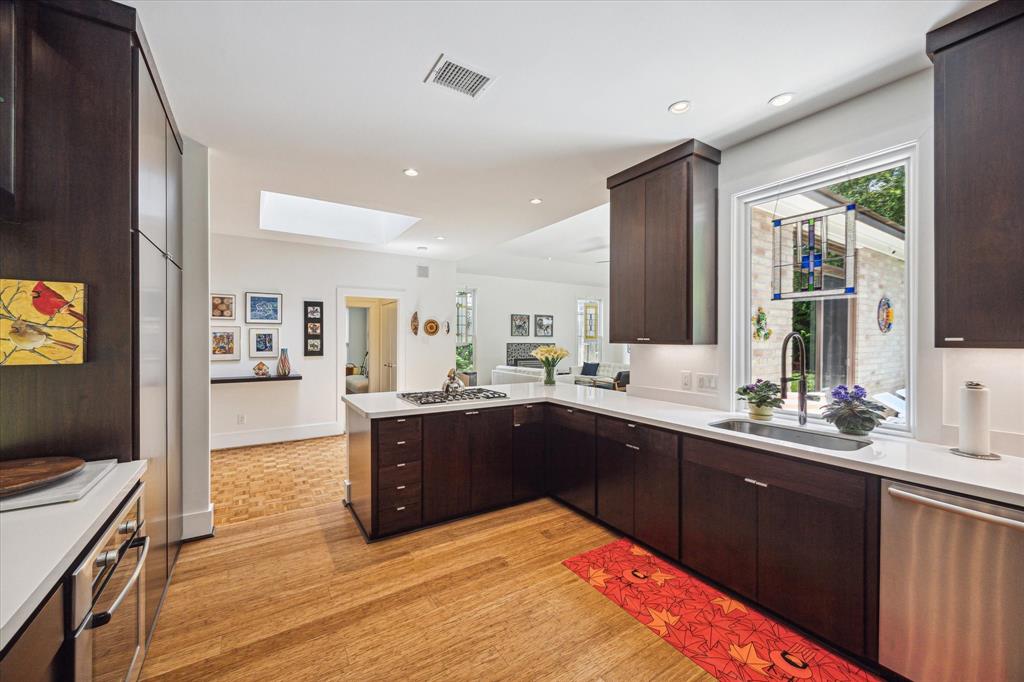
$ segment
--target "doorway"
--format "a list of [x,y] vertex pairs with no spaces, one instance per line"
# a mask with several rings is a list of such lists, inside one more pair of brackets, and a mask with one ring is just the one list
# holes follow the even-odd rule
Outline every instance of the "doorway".
[[387,391],[397,390],[398,367],[398,300],[391,298],[359,297],[351,296],[345,298],[348,321],[348,336],[346,344],[345,394]]

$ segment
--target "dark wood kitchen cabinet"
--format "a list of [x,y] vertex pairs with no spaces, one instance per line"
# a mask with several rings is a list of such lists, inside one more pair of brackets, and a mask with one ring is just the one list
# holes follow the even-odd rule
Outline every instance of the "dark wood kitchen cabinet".
[[634,536],[635,524],[635,451],[639,450],[638,439],[635,432],[636,426],[629,427],[625,421],[599,416],[597,420],[596,461],[597,517],[601,520],[624,533]]
[[449,412],[424,416],[423,424],[423,524],[430,524],[467,514],[472,510],[472,491],[471,487],[472,461],[469,450],[469,442],[461,412]]
[[610,191],[610,291],[609,306],[610,340],[615,343],[693,344],[713,344],[717,342],[717,169],[720,159],[720,151],[695,140],[689,141],[608,178],[607,186]]
[[71,642],[66,638],[67,626],[65,615],[65,589],[60,583],[23,627],[20,633],[0,655],[0,679],[4,682],[59,682],[72,679]]
[[935,343],[937,347],[1024,348],[1024,268],[1020,267],[1024,246],[1024,230],[1019,225],[1024,209],[1024,137],[1021,133],[1024,87],[1024,2],[999,1],[984,7],[927,34],[927,50],[934,63],[935,207]]
[[639,433],[639,450],[635,451],[634,464],[635,486],[635,537],[649,546],[676,560],[680,559],[680,438],[678,434],[637,424],[636,429]]
[[471,463],[471,511],[481,511],[507,505],[513,501],[514,468],[513,449],[513,407],[472,410],[463,412],[463,420],[468,441]]
[[535,498],[545,494],[546,490],[544,478],[546,434],[544,416],[545,412],[543,404],[527,404],[514,407],[513,457],[514,465],[513,497],[515,501],[523,501]]
[[877,600],[877,555],[871,548],[878,524],[877,479],[867,475],[804,462],[703,439],[683,437],[682,561],[718,582],[852,652],[871,657],[875,652],[873,605]]
[[596,515],[596,428],[595,415],[572,408],[548,404],[547,411],[548,438],[547,443],[546,477],[550,493],[558,499],[590,515]]

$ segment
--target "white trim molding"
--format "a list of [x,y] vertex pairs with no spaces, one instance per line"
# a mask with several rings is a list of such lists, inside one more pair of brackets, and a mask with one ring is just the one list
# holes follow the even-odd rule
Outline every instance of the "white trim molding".
[[215,450],[265,444],[339,435],[343,434],[343,428],[339,422],[324,422],[291,426],[211,434],[211,449]]

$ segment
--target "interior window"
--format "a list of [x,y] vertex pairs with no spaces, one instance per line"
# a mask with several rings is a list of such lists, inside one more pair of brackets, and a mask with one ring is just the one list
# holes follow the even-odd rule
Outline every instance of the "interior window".
[[456,369],[460,372],[475,371],[475,289],[459,289],[456,294]]
[[601,362],[602,334],[602,301],[593,299],[577,299],[577,355],[580,364],[587,362]]
[[[752,377],[780,381],[782,340],[790,332],[798,332],[807,347],[808,414],[815,417],[828,401],[828,392],[837,385],[862,385],[873,400],[886,406],[889,424],[906,425],[909,396],[907,332],[906,166],[901,164],[800,192],[774,197],[750,207],[751,259],[750,364]],[[841,215],[854,204],[855,230],[852,292],[842,263],[850,264],[845,229],[822,229],[822,215],[835,208],[825,221]],[[800,358],[791,343],[786,376],[796,376]],[[796,410],[796,396],[791,393],[784,410]]]

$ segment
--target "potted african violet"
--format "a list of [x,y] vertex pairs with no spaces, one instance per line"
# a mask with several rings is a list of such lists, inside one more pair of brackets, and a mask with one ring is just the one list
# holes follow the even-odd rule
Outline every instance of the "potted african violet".
[[830,392],[831,402],[822,409],[822,415],[825,420],[835,425],[840,432],[848,435],[861,436],[867,435],[880,423],[885,419],[885,406],[868,399],[866,389],[856,384],[851,391],[846,385],[838,385]]
[[772,419],[773,409],[782,406],[783,402],[780,396],[781,392],[779,385],[763,379],[758,379],[753,383],[747,384],[739,387],[736,391],[737,396],[748,403],[748,413],[751,419],[767,421]]

